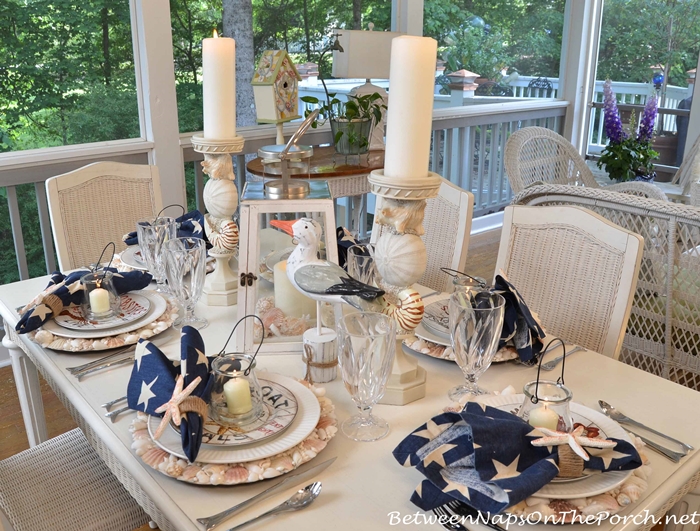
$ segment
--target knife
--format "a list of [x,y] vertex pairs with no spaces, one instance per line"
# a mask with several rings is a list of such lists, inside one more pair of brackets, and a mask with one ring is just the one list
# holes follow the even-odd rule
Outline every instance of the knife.
[[252,505],[269,497],[280,490],[301,483],[313,475],[320,473],[333,463],[337,458],[337,456],[315,466],[304,470],[300,470],[287,474],[283,480],[275,485],[248,499],[226,510],[211,516],[197,519],[198,522],[205,526],[206,531],[210,531],[231,516]]

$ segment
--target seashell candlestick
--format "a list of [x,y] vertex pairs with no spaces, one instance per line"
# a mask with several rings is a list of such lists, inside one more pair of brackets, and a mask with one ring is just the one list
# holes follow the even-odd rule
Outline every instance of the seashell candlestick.
[[411,286],[421,278],[427,266],[427,253],[420,236],[424,234],[423,223],[426,199],[437,196],[441,182],[439,175],[429,172],[424,179],[393,179],[385,176],[382,170],[374,170],[368,178],[372,192],[381,197],[381,204],[376,207],[377,223],[382,229],[375,245],[375,261],[378,273],[382,279],[382,287],[387,293],[384,313],[392,316],[397,322],[397,345],[394,363],[385,394],[379,403],[397,405],[403,405],[425,397],[426,371],[413,359],[405,355],[401,346],[403,339],[412,333],[422,318],[424,307],[421,297]]
[[205,216],[205,232],[209,241],[213,247],[209,251],[209,255],[215,258],[217,263],[214,271],[206,277],[203,293],[203,299],[208,306],[229,306],[237,303],[237,272],[232,269],[230,263],[238,248],[239,229],[233,218],[238,206],[238,191],[236,186],[231,155],[242,151],[244,143],[243,137],[238,136],[231,140],[221,141],[206,139],[198,135],[193,135],[192,140],[194,151],[204,153],[203,170],[210,178],[204,188],[203,197],[207,212]]

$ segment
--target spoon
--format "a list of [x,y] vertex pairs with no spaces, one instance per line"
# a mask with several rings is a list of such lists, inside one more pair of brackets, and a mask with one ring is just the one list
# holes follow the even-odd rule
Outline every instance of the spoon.
[[231,528],[227,531],[232,531],[240,528],[260,519],[281,513],[295,511],[302,509],[308,506],[317,498],[321,491],[322,486],[321,482],[315,482],[299,490],[286,501],[274,508],[256,517]]
[[628,424],[637,426],[648,431],[675,443],[679,445],[687,451],[695,449],[692,446],[682,442],[647,426],[625,415],[613,406],[603,400],[599,400],[598,402],[601,409],[608,417],[622,424]]

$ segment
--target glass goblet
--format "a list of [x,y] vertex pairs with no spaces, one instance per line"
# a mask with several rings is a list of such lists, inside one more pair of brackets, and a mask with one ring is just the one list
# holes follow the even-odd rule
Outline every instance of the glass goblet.
[[372,285],[376,285],[377,275],[376,266],[374,258],[374,244],[357,244],[348,248],[346,262],[348,275],[354,279],[365,284]]
[[141,219],[137,223],[137,232],[139,247],[149,269],[157,283],[157,292],[166,294],[170,293],[168,287],[165,283],[165,268],[164,243],[176,237],[176,222],[174,218],[168,217],[153,217]]
[[356,312],[347,315],[340,319],[338,329],[338,344],[339,354],[338,359],[344,383],[360,413],[346,419],[341,426],[342,433],[352,440],[366,442],[378,440],[387,435],[390,427],[386,421],[372,414],[372,408],[384,394],[393,363],[395,352],[396,334],[395,321],[386,315],[370,312]]
[[204,240],[197,238],[175,238],[166,242],[165,246],[166,262],[166,274],[171,290],[183,306],[186,314],[174,323],[175,328],[180,328],[186,325],[199,329],[205,328],[209,323],[206,319],[195,316],[194,307],[202,294],[206,270],[206,248]]
[[505,299],[500,295],[489,292],[474,293],[468,288],[454,291],[449,300],[449,318],[452,346],[456,360],[464,375],[466,382],[449,390],[448,395],[451,400],[458,401],[466,394],[479,395],[488,393],[477,385],[478,378],[488,369],[496,352],[503,326]]

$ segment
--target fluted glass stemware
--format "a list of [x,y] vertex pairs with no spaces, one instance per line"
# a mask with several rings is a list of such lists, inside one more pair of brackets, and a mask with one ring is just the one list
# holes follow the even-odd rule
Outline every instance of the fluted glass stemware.
[[206,248],[204,240],[197,238],[174,238],[165,243],[166,271],[168,282],[173,293],[184,307],[185,315],[174,323],[175,328],[180,328],[186,325],[199,329],[205,328],[209,322],[205,319],[194,315],[194,308],[202,293],[206,269]]

